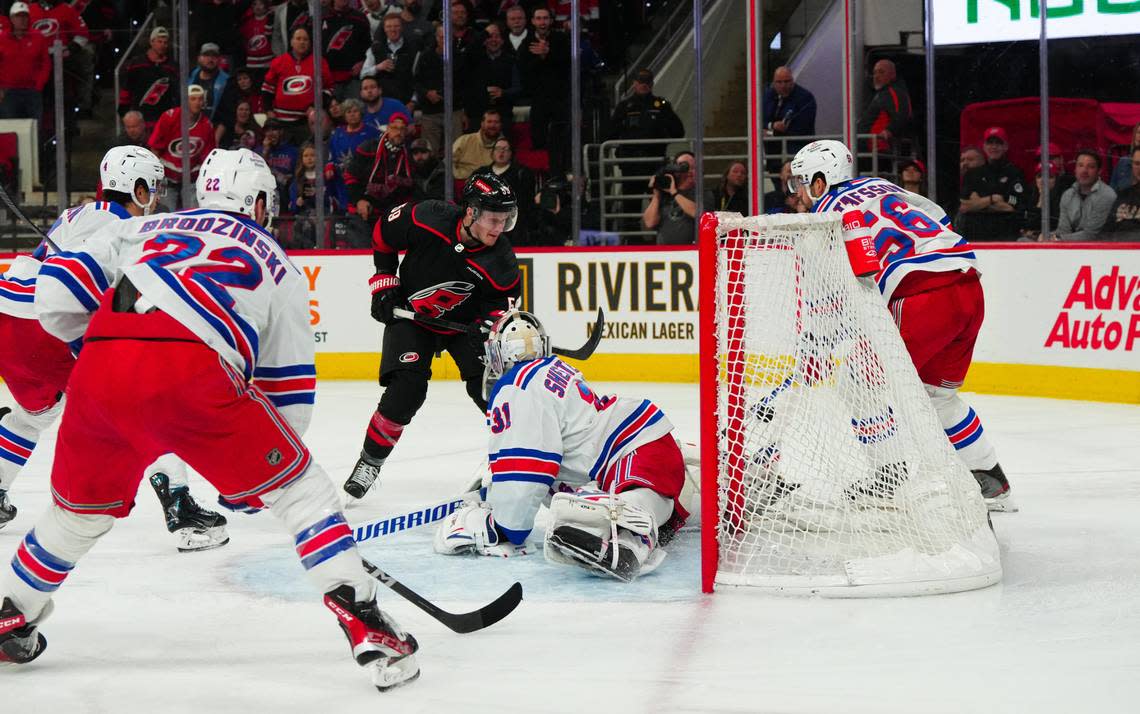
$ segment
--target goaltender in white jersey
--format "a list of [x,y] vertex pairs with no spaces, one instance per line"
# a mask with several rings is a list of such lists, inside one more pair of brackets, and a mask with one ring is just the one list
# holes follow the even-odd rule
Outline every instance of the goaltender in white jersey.
[[578,370],[552,355],[548,338],[539,320],[529,313],[512,310],[496,322],[485,345],[488,376],[496,379],[488,398],[490,483],[483,503],[464,505],[445,520],[436,534],[435,549],[442,554],[473,553],[503,556],[523,554],[541,505],[550,498],[550,519],[543,544],[546,557],[554,563],[577,565],[627,581],[658,566],[665,553],[657,547],[680,528],[688,514],[678,502],[685,479],[683,456],[671,435],[673,427],[661,409],[648,400],[596,395]]

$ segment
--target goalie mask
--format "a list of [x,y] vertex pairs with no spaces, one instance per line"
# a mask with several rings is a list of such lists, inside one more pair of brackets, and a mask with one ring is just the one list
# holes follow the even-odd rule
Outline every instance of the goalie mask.
[[546,357],[552,355],[549,337],[537,317],[526,311],[512,310],[501,317],[493,326],[485,342],[486,382],[492,386],[496,380],[517,363]]

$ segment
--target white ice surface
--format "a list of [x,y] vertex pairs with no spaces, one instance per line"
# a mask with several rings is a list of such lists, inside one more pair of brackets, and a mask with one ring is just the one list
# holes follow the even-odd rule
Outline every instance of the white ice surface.
[[[993,517],[1005,567],[1005,583],[979,592],[922,598],[851,601],[762,597],[743,589],[700,596],[696,532],[684,533],[659,571],[629,586],[546,564],[540,555],[508,560],[446,558],[432,554],[428,528],[362,544],[362,553],[447,609],[467,611],[490,600],[516,579],[524,583],[525,600],[511,617],[484,632],[456,636],[392,593],[382,592],[382,605],[420,639],[421,680],[381,696],[352,662],[342,635],[298,564],[288,537],[269,514],[231,517],[231,544],[213,552],[179,555],[148,486],[140,491],[137,508],[82,561],[56,596],[56,612],[43,627],[50,647],[32,666],[0,668],[0,713],[13,712],[493,712],[1140,712],[1140,407],[1019,398],[967,396],[982,417],[1013,486],[1021,512]],[[385,469],[382,488],[347,513],[353,523],[431,502],[458,492],[480,457],[484,424],[457,383],[439,382]],[[379,390],[372,383],[326,382],[319,385],[317,414],[306,440],[339,486],[352,465]],[[54,438],[46,438],[11,493],[21,515],[0,533],[0,567],[5,567],[20,538],[48,504],[47,477]],[[604,385],[657,400],[684,435],[697,435],[696,385]],[[214,490],[196,477],[191,486],[199,500],[213,502]]]

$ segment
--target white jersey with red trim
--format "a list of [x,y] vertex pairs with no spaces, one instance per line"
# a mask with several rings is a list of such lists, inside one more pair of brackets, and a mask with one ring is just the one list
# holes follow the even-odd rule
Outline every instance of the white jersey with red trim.
[[[554,356],[516,364],[497,381],[487,405],[487,420],[491,433],[488,456],[493,479],[487,498],[499,527],[513,543],[522,544],[532,529],[537,512],[548,495],[563,485],[572,489],[600,479],[614,463],[638,447],[669,434],[674,427],[661,410],[649,400],[596,395],[578,370]],[[622,486],[621,476],[616,477],[611,488]]]
[[[96,201],[70,208],[63,212],[48,231],[48,235],[61,251],[67,252],[81,248],[87,239],[113,222],[130,217],[129,213],[119,204],[103,201]],[[34,300],[37,278],[48,251],[46,241],[30,255],[18,256],[6,273],[0,274],[0,313],[26,319],[36,319]]]
[[875,276],[879,289],[888,301],[904,277],[914,271],[939,272],[977,270],[976,255],[963,237],[954,231],[949,218],[939,206],[925,197],[908,191],[882,178],[856,178],[833,187],[812,208],[813,213],[836,212],[842,214],[855,209],[862,212],[865,223],[873,235],[879,258],[879,270]]
[[47,258],[40,272],[34,303],[45,330],[68,343],[80,337],[104,293],[125,276],[141,294],[135,310],[152,306],[165,312],[194,333],[271,400],[300,434],[307,426],[315,396],[314,337],[311,331],[307,282],[273,238],[258,223],[238,214],[201,209],[140,217],[120,222],[90,238],[80,250]]

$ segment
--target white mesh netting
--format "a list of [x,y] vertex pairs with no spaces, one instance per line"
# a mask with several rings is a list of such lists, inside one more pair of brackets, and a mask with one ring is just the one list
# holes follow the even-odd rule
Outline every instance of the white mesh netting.
[[719,362],[717,425],[718,442],[719,558],[715,582],[841,596],[917,594],[965,590],[991,585],[1002,577],[998,549],[977,484],[948,443],[877,287],[853,276],[842,241],[839,215],[799,215],[750,217],[718,213],[716,337]]

